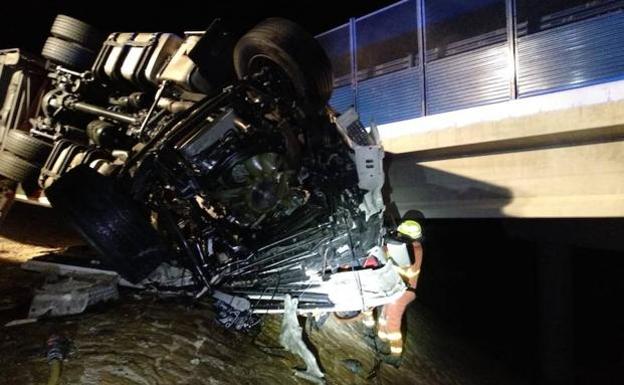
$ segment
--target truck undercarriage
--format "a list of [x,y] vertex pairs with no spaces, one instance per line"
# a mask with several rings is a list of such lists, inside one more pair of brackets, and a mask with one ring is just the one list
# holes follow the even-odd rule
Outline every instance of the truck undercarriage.
[[[223,325],[244,329],[255,326],[258,314],[281,312],[294,306],[295,313],[313,315],[331,312],[353,314],[396,302],[407,290],[404,268],[411,266],[409,241],[389,249],[386,244],[396,232],[387,230],[381,189],[384,183],[383,152],[375,126],[365,130],[353,109],[339,115],[327,105],[332,89],[331,65],[317,41],[291,21],[276,18],[264,20],[236,42],[217,19],[204,32],[188,32],[182,37],[167,33],[112,33],[105,39],[91,27],[73,18],[59,15],[41,54],[47,60],[29,59],[19,51],[2,51],[2,57],[14,60],[13,71],[23,73],[12,97],[5,99],[5,109],[15,112],[16,103],[24,106],[11,120],[4,114],[0,163],[0,175],[19,183],[29,200],[44,193],[52,206],[67,219],[99,254],[99,259],[132,285],[144,285],[158,269],[178,269],[184,278],[176,285],[197,298],[210,293],[215,299]],[[22,83],[29,78],[29,90]]]

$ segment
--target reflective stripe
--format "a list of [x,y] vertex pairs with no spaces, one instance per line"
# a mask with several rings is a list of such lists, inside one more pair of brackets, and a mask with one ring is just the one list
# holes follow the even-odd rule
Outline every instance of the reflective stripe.
[[420,269],[413,271],[409,268],[402,268],[398,266],[394,265],[395,269],[399,274],[400,275],[408,279],[410,279],[418,277],[420,273]]
[[375,326],[375,321],[373,315],[373,311],[371,310],[367,310],[362,312],[364,316],[362,322],[363,320],[364,325],[370,328],[371,328]]
[[403,338],[401,332],[392,332],[388,333],[381,330],[379,330],[378,333],[379,338],[383,340],[390,341],[399,341]]
[[402,339],[402,335],[401,332],[394,332],[390,333],[387,333],[387,337],[386,335],[387,340],[392,341],[399,341]]
[[403,349],[400,347],[391,346],[390,349],[391,354],[401,354]]
[[402,271],[399,273],[409,279],[417,277],[420,273],[420,269],[413,271],[410,269],[403,270],[402,268]]

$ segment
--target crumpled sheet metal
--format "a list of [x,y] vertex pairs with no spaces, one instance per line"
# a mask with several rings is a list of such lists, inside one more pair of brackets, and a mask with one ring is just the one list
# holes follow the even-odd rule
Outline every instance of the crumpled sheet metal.
[[284,312],[281,325],[280,344],[287,350],[300,356],[303,360],[306,366],[306,371],[295,371],[295,375],[309,380],[318,384],[325,384],[324,375],[319,366],[314,355],[306,345],[302,338],[302,334],[303,330],[299,324],[297,317],[297,313],[298,299],[292,299],[290,295],[286,295],[284,301]]
[[310,292],[326,293],[334,306],[330,311],[360,311],[394,302],[404,293],[407,288],[399,275],[390,262],[385,265],[376,269],[367,269],[341,272],[333,274],[328,281],[319,281],[320,287],[311,289]]
[[[391,303],[400,298],[407,289],[406,285],[391,263],[387,263],[382,267],[374,269],[365,269],[333,273],[328,280],[324,281],[322,277],[312,272],[310,278],[301,284],[309,286],[305,293],[326,295],[333,306],[328,307],[324,305],[316,309],[312,308],[296,309],[299,314],[307,315],[316,311],[328,312],[345,311],[361,311]],[[252,312],[258,314],[283,313],[284,309],[275,309],[269,310],[259,307],[252,307]],[[254,296],[252,300],[275,298],[271,292],[261,296]]]
[[155,285],[163,287],[185,287],[193,285],[193,276],[190,270],[180,267],[174,266],[168,263],[163,262],[152,272],[145,279],[140,282],[141,286]]
[[373,215],[383,211],[385,208],[381,191],[384,183],[383,159],[385,155],[382,147],[376,144],[364,146],[354,145],[355,161],[359,180],[358,187],[363,190],[367,191],[363,198],[363,201],[358,208],[365,213],[367,221]]
[[246,298],[229,294],[216,290],[212,295],[215,300],[214,306],[216,310],[216,319],[218,323],[227,328],[232,328],[236,330],[250,330],[260,323],[260,318],[252,313],[250,301]]
[[103,301],[118,299],[117,278],[109,275],[83,275],[75,277],[64,277],[57,282],[49,283],[45,283],[42,288],[38,289],[33,297],[29,311],[29,318],[36,318],[44,315],[57,316],[79,314],[85,311],[87,307]]

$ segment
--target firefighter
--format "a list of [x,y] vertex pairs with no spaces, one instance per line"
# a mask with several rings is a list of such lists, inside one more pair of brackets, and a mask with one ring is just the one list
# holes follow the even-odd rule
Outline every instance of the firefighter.
[[406,220],[398,226],[395,234],[389,238],[386,247],[389,258],[407,286],[405,293],[397,300],[378,309],[376,324],[372,310],[364,313],[363,321],[366,326],[370,328],[377,326],[377,334],[375,338],[375,347],[382,356],[384,361],[398,367],[401,361],[404,342],[401,330],[402,318],[407,307],[416,297],[415,292],[421,267],[423,252],[421,243],[422,235],[421,227],[418,222],[411,220]]

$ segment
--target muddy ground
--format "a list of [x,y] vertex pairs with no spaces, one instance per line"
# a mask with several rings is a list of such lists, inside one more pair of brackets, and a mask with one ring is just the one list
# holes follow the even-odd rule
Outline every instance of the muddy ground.
[[[35,323],[3,328],[6,322],[26,316],[32,291],[42,280],[42,275],[21,270],[19,263],[42,253],[80,243],[80,239],[47,209],[17,203],[0,229],[0,367],[2,371],[0,382],[15,385],[45,383],[48,375],[44,345],[49,334],[60,333],[72,341],[71,355],[64,361],[61,384],[145,385],[157,384],[309,384],[306,380],[293,376],[293,370],[303,365],[296,357],[279,349],[278,338],[280,320],[279,316],[266,317],[258,335],[254,336],[223,329],[213,321],[213,310],[209,300],[163,299],[153,294],[123,289],[119,301],[98,306],[80,315],[39,320]],[[416,301],[410,308],[406,318],[408,335],[403,363],[399,369],[383,364],[373,378],[367,378],[375,363],[374,351],[363,342],[364,327],[358,323],[346,324],[330,318],[320,330],[307,329],[309,339],[316,350],[329,384],[519,384],[503,364],[479,351],[475,341],[467,341],[449,331],[427,307]]]

